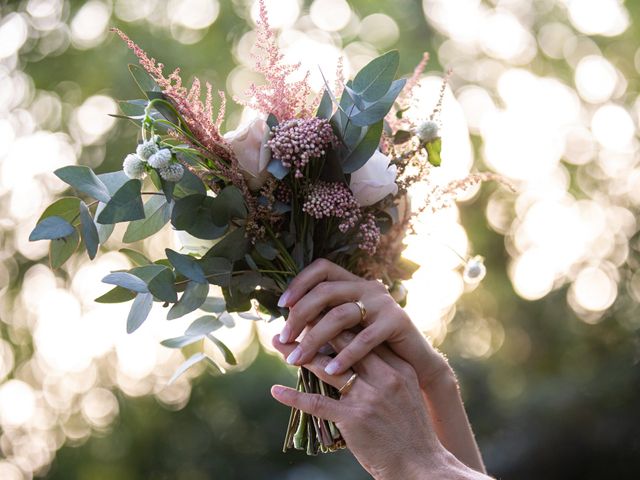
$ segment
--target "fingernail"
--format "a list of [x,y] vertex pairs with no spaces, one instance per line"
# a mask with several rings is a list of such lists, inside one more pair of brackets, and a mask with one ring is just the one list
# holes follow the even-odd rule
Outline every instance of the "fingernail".
[[330,375],[333,375],[337,373],[340,367],[339,362],[335,361],[337,360],[332,360],[325,368],[325,372]]
[[280,386],[273,386],[271,389],[272,394],[275,396],[281,396],[284,392],[285,391],[284,387]]
[[291,330],[288,324],[285,324],[285,325],[282,330],[279,337],[279,341],[284,344],[289,342],[290,330]]
[[290,296],[290,292],[289,291],[285,291],[280,297],[277,304],[279,308],[280,307],[286,307]]
[[286,360],[287,363],[292,365],[296,363],[300,358],[302,354],[300,347],[296,347],[289,355]]

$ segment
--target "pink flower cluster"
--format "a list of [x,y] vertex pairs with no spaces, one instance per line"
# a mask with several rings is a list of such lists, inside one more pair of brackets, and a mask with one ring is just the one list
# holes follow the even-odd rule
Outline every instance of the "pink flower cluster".
[[296,178],[303,178],[302,169],[312,160],[322,157],[330,144],[337,142],[337,139],[328,120],[319,118],[308,118],[306,119],[292,119],[284,122],[275,127],[273,131],[274,135],[267,143],[271,150],[274,158],[278,158],[284,166],[295,169],[294,173]]
[[366,213],[359,227],[359,248],[361,249],[370,255],[375,255],[381,234],[379,227],[376,224],[374,215],[370,213]]
[[302,208],[304,212],[317,219],[332,217],[340,219],[339,230],[343,233],[352,228],[355,227],[360,218],[360,209],[356,200],[347,186],[341,183],[332,183],[320,181],[312,187]]

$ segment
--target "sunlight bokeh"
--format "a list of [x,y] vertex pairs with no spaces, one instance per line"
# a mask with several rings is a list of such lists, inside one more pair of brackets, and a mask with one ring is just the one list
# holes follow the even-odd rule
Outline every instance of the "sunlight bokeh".
[[[164,310],[157,304],[145,325],[130,336],[124,331],[128,305],[97,304],[92,300],[106,291],[100,281],[107,271],[129,267],[128,259],[117,251],[120,231],[93,263],[81,253],[57,273],[46,267],[47,244],[27,239],[43,208],[64,192],[66,186],[50,173],[57,168],[78,163],[98,167],[111,156],[106,143],[124,131],[113,118],[122,86],[103,83],[96,91],[85,91],[80,77],[39,85],[24,69],[27,63],[72,52],[93,52],[109,43],[108,27],[115,22],[140,25],[154,32],[162,30],[181,44],[194,45],[220,25],[226,2],[250,24],[245,31],[228,34],[236,66],[228,72],[216,71],[220,86],[239,98],[256,76],[251,70],[257,2],[204,0],[91,0],[72,10],[64,0],[24,0],[0,19],[0,235],[0,315],[3,337],[0,341],[0,479],[21,479],[44,473],[63,444],[81,444],[95,431],[106,431],[119,414],[117,390],[131,397],[153,395],[170,410],[184,408],[191,394],[190,380],[204,370],[197,366],[169,387],[166,383],[183,359],[181,353],[159,346],[159,340],[181,334],[197,313],[166,323]],[[616,0],[585,1],[571,0],[484,2],[477,0],[422,0],[424,19],[442,39],[436,57],[442,68],[429,67],[419,86],[410,114],[417,120],[429,115],[437,101],[444,70],[453,69],[441,114],[444,165],[411,191],[414,207],[424,202],[432,188],[466,176],[483,165],[517,187],[514,195],[502,187],[492,188],[485,212],[487,227],[505,237],[510,282],[517,295],[532,302],[566,286],[566,304],[588,325],[599,323],[625,287],[640,302],[640,274],[626,278],[618,272],[629,256],[629,241],[638,230],[636,211],[640,204],[640,174],[638,132],[640,97],[628,88],[633,73],[603,52],[589,36],[617,37],[631,25],[624,2]],[[487,358],[502,349],[514,363],[524,361],[531,347],[527,332],[498,323],[494,307],[474,313],[460,329],[450,327],[461,296],[477,287],[463,282],[463,259],[481,253],[463,226],[458,205],[433,212],[426,210],[407,242],[406,257],[423,266],[408,283],[407,310],[415,322],[438,346],[448,337],[463,358]],[[314,0],[306,7],[299,0],[269,0],[266,5],[287,59],[309,69],[311,84],[317,92],[325,85],[320,70],[333,86],[339,57],[344,57],[345,77],[397,42],[403,32],[399,20],[383,12],[362,17],[346,0]],[[218,334],[240,361],[228,370],[245,370],[257,356],[259,342],[271,352],[270,339],[282,329],[282,319],[269,323],[232,315]],[[161,235],[139,245],[153,258],[176,241],[168,226]],[[507,382],[496,374],[492,386],[506,398],[520,395],[524,380]],[[541,57],[568,64],[572,74],[565,77],[532,65]],[[561,10],[564,20],[552,17],[539,24],[533,21],[543,8]],[[229,129],[236,126],[243,114],[237,107],[227,116]],[[477,188],[460,197],[463,202],[475,199]],[[90,69],[112,68],[99,65],[104,59],[96,56]],[[470,133],[479,146],[480,159],[475,159]],[[149,45],[158,55],[171,44]],[[30,264],[19,281],[18,262]]]

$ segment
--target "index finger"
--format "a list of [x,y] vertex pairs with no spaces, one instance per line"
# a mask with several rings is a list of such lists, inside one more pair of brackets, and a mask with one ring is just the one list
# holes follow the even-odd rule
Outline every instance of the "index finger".
[[320,282],[329,281],[353,281],[362,279],[330,261],[322,258],[316,260],[300,272],[291,282],[286,290],[279,299],[278,304],[279,307],[289,307],[293,305],[310,290]]

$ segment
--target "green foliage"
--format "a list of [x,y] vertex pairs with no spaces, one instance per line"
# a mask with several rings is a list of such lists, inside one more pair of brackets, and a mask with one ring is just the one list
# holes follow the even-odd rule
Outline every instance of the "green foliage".
[[139,328],[148,316],[153,305],[153,297],[151,293],[138,293],[135,298],[129,313],[126,326],[127,333],[132,333]]
[[38,223],[44,219],[51,216],[57,216],[62,218],[71,224],[79,213],[80,198],[74,197],[62,197],[54,202],[49,206],[45,210],[39,218]]
[[190,280],[187,285],[181,297],[177,303],[172,306],[168,313],[167,318],[169,320],[179,318],[199,308],[203,304],[207,297],[209,290],[209,283],[204,284]]
[[82,239],[84,242],[89,258],[91,259],[95,258],[99,243],[99,237],[97,228],[87,206],[84,202],[80,202],[80,213],[79,213],[81,224]]
[[224,325],[216,316],[212,315],[204,315],[192,322],[185,332],[185,335],[190,336],[196,336],[208,334],[224,326]]
[[344,173],[352,173],[362,167],[371,157],[379,145],[383,124],[382,119],[376,123],[365,128],[364,130],[364,134],[352,150],[345,158],[342,167]]
[[436,167],[441,165],[441,138],[438,138],[430,142],[426,143],[425,147],[428,153],[428,159],[429,163]]
[[157,84],[148,74],[143,68],[137,65],[133,64],[129,64],[128,67],[131,74],[134,80],[140,89],[142,93],[149,97],[149,92],[160,92],[161,90]]
[[374,59],[361,69],[356,75],[353,80],[353,90],[359,94],[365,102],[374,102],[382,97],[386,94],[394,79],[399,65],[399,52],[395,49]]
[[141,196],[141,182],[135,179],[131,179],[122,185],[108,202],[97,218],[98,223],[109,224],[137,220],[145,218],[145,214]]
[[128,272],[114,272],[102,278],[102,282],[107,284],[116,285],[134,292],[141,293],[148,293],[149,291],[146,283],[138,277]]
[[176,270],[187,278],[195,282],[206,284],[207,283],[207,279],[201,266],[190,256],[181,254],[170,249],[165,249],[165,253],[168,259],[175,268]]
[[158,232],[169,222],[171,215],[171,204],[167,202],[166,198],[161,195],[153,195],[144,205],[144,218],[139,220],[132,221],[128,226],[123,237],[124,243],[130,243],[138,241],[148,237]]
[[61,238],[52,240],[50,244],[49,253],[49,258],[51,269],[58,269],[71,257],[78,247],[80,240],[80,236],[77,230],[75,228],[71,235]]
[[62,180],[77,190],[105,203],[109,202],[110,196],[106,186],[95,174],[88,166],[67,166],[56,170],[54,173]]
[[29,237],[29,241],[35,241],[49,239],[49,240],[58,239],[71,235],[75,230],[71,224],[61,217],[55,216],[48,216],[38,223],[35,228],[31,233]]

